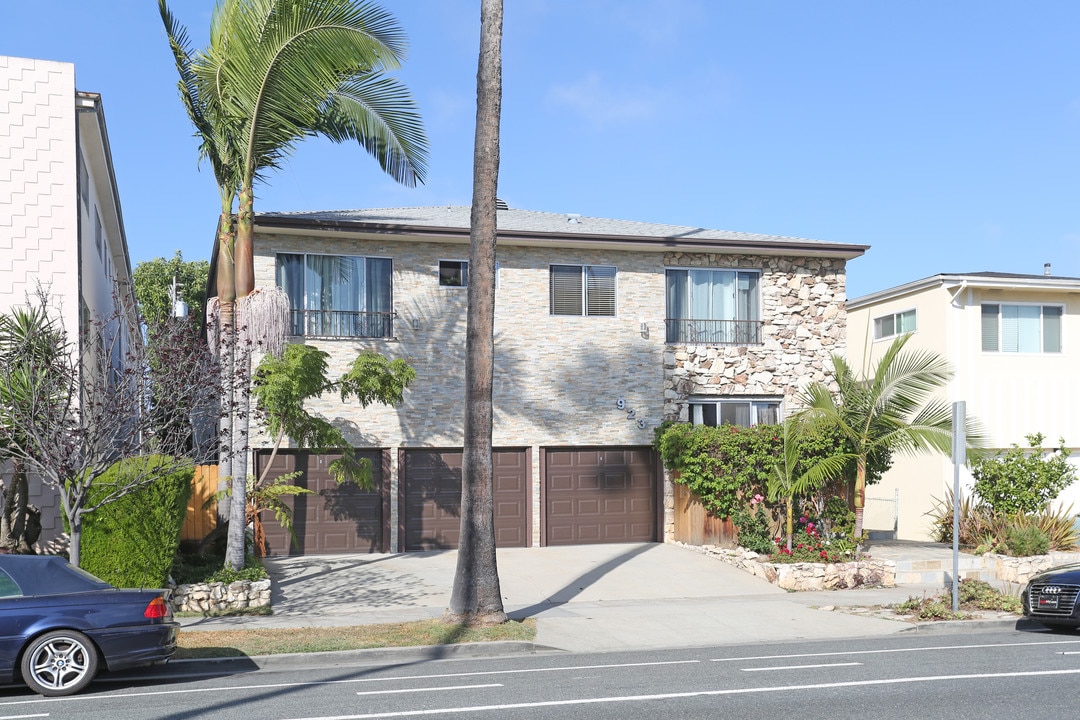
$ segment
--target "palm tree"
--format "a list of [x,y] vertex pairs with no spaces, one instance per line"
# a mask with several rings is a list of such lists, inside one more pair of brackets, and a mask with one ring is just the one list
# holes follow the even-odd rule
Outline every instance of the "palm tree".
[[[221,310],[219,346],[227,349],[232,386],[240,389],[240,398],[229,403],[234,410],[230,428],[225,433],[232,443],[232,502],[227,563],[237,569],[243,565],[243,510],[246,485],[247,392],[250,374],[250,347],[258,342],[268,351],[280,350],[284,342],[288,305],[278,292],[255,293],[253,247],[254,185],[268,169],[278,169],[302,138],[320,134],[336,142],[355,140],[396,180],[410,186],[424,180],[427,146],[418,111],[403,85],[381,73],[399,66],[405,47],[404,36],[394,19],[379,8],[349,0],[224,0],[213,11],[209,46],[201,54],[178,53],[172,39],[184,37],[166,22],[181,78],[181,93],[202,143],[205,157],[221,159],[230,194],[223,193],[223,216],[216,243],[218,296]],[[230,231],[233,199],[239,202],[234,234]],[[198,107],[203,124],[198,123],[190,107]]]
[[785,503],[786,547],[788,551],[792,551],[793,511],[795,497],[807,494],[842,474],[849,460],[845,455],[837,455],[822,457],[807,468],[799,450],[798,434],[808,429],[799,423],[797,418],[789,418],[781,424],[781,438],[782,442],[781,455],[774,463],[766,484],[766,491],[770,502],[781,500]]
[[[862,538],[868,460],[872,455],[895,452],[910,454],[936,451],[947,455],[951,452],[952,438],[951,406],[935,394],[946,386],[952,375],[947,361],[936,353],[928,351],[903,351],[911,335],[903,335],[894,341],[874,366],[871,375],[857,375],[842,357],[833,355],[833,373],[839,391],[835,397],[826,385],[820,382],[810,385],[800,399],[806,408],[800,415],[800,421],[822,423],[834,427],[849,444],[850,451],[839,457],[855,463],[854,493],[856,538]],[[981,436],[976,428],[968,430],[969,444],[978,445]]]
[[502,81],[501,44],[503,11],[502,0],[481,0],[481,36],[477,81],[477,109],[474,152],[473,196],[471,222],[466,351],[466,389],[460,537],[456,571],[450,604],[443,621],[490,624],[506,622],[497,569],[493,506],[492,403],[494,349],[495,252],[497,231],[496,195],[499,164]]

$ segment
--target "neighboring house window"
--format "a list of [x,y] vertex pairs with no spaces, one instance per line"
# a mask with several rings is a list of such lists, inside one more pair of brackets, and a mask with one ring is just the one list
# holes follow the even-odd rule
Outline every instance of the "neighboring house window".
[[727,398],[715,400],[710,399],[692,398],[689,405],[691,423],[695,425],[717,426],[727,424],[748,427],[760,424],[778,424],[780,420],[781,399],[777,398]]
[[874,339],[879,340],[916,331],[916,314],[915,309],[888,315],[874,319]]
[[551,315],[590,316],[605,316],[614,317],[616,313],[616,268],[612,266],[562,265],[551,265],[549,283],[550,311]]
[[759,288],[761,275],[759,271],[703,269],[669,269],[666,274],[667,290],[667,343],[746,344],[760,344],[762,340],[762,325]]
[[439,285],[446,287],[467,287],[468,283],[468,277],[469,263],[465,261],[441,260],[439,263]]
[[103,228],[99,213],[95,207],[94,214],[94,220],[95,246],[100,259],[104,262],[104,245]]
[[89,212],[89,178],[85,163],[81,152],[77,152],[78,192],[79,197],[85,209]]
[[392,286],[392,261],[388,258],[303,254],[277,254],[277,283],[290,296],[291,334],[297,336],[346,337],[393,337]]
[[983,304],[981,308],[982,328],[982,351],[987,352],[1056,353],[1061,351],[1061,322],[1063,307],[1058,305],[1010,304]]

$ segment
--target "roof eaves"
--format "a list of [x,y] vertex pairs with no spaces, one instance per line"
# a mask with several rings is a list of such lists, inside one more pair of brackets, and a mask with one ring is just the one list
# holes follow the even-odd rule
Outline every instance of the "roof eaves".
[[[615,247],[640,251],[687,250],[705,252],[737,252],[749,254],[788,255],[805,255],[842,258],[848,260],[863,255],[870,246],[862,245],[793,240],[788,241],[748,240],[733,238],[694,238],[682,236],[663,237],[604,233],[571,233],[559,234],[546,231],[499,229],[498,238],[501,243],[523,245],[562,245]],[[358,220],[335,220],[320,218],[261,215],[256,217],[255,226],[266,229],[290,230],[296,233],[316,231],[320,234],[331,234],[339,232],[366,234],[412,235],[424,238],[453,239],[467,243],[470,233],[469,228],[408,223],[387,223]]]

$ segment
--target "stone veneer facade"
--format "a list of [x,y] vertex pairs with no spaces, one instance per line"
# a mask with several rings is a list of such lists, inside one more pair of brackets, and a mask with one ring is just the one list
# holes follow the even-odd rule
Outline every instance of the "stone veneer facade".
[[[531,449],[533,546],[540,544],[540,447],[652,445],[655,429],[665,420],[685,420],[690,396],[779,396],[789,402],[808,381],[826,380],[830,354],[844,352],[845,262],[831,259],[600,249],[569,246],[534,247],[500,244],[495,326],[494,446]],[[467,244],[381,235],[304,236],[258,232],[256,236],[256,285],[274,284],[277,252],[392,257],[393,263],[395,338],[304,339],[329,353],[331,374],[338,377],[358,351],[371,348],[391,358],[404,358],[418,373],[401,407],[343,405],[330,394],[310,404],[313,410],[342,425],[354,446],[390,449],[391,547],[397,547],[398,518],[397,447],[453,448],[462,446],[466,289],[438,286],[438,261],[468,259]],[[665,267],[708,267],[760,269],[764,343],[759,346],[670,346],[665,343]],[[616,266],[618,306],[617,317],[563,317],[549,314],[548,284],[550,263]],[[670,478],[664,478],[664,518],[660,538],[671,539],[673,532],[673,492]],[[253,446],[269,447],[268,436],[255,436]]]

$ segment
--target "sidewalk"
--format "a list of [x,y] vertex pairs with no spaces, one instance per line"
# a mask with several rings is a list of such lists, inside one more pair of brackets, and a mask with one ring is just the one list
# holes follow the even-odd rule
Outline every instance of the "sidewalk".
[[[825,592],[789,593],[720,561],[688,549],[666,544],[620,544],[498,550],[499,573],[506,611],[513,618],[537,618],[537,645],[575,652],[630,650],[810,639],[877,636],[916,630],[910,622],[820,609],[891,604],[944,589],[944,583],[909,585],[888,589],[860,589]],[[266,564],[275,581],[274,615],[226,618],[188,618],[181,620],[186,630],[236,628],[334,626],[396,622],[440,617],[448,604],[455,570],[456,551],[383,555],[270,558]],[[870,550],[879,557],[936,560],[948,549],[929,544],[877,543]]]

